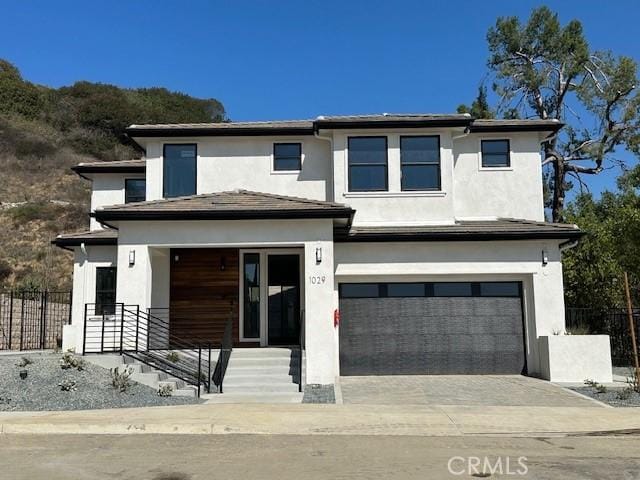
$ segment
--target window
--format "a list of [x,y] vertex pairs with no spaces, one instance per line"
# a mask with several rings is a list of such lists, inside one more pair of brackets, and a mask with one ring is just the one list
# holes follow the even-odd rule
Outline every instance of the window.
[[146,183],[145,179],[125,179],[125,203],[129,203],[145,201],[146,197]]
[[96,285],[95,308],[95,313],[98,315],[111,315],[115,313],[116,293],[116,267],[96,267]]
[[165,144],[163,155],[163,194],[165,198],[194,195],[196,194],[197,149],[195,144]]
[[521,297],[522,286],[520,282],[431,282],[423,283],[348,283],[340,284],[340,298],[374,298],[397,297],[515,297]]
[[379,297],[379,284],[353,283],[351,284],[340,284],[340,296],[344,298],[372,298]]
[[482,140],[481,145],[482,167],[485,168],[506,167],[510,167],[510,144],[509,140]]
[[360,191],[385,191],[388,189],[387,168],[387,137],[350,137],[348,140],[348,183],[349,191],[355,192]]
[[273,169],[276,171],[297,171],[301,170],[302,156],[302,145],[299,143],[274,143],[274,162]]
[[401,170],[401,188],[404,191],[421,190],[440,190],[441,186],[440,173],[440,153],[439,136],[402,136],[400,140]]
[[243,299],[244,303],[243,314],[243,338],[260,338],[260,255],[257,253],[244,253],[244,288]]

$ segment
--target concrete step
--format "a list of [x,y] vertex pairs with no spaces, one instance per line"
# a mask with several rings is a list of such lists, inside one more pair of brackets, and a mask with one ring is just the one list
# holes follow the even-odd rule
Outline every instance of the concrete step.
[[235,348],[232,352],[232,358],[285,358],[290,359],[292,355],[292,351],[289,349],[267,348]]
[[208,394],[200,396],[208,403],[261,403],[266,404],[289,403],[302,403],[303,393],[297,392],[261,392],[257,393],[251,392],[243,392],[216,394]]
[[275,358],[267,357],[263,358],[255,356],[255,358],[249,357],[235,357],[232,355],[229,361],[228,368],[237,367],[248,367],[252,368],[257,367],[280,366],[296,366],[299,364],[299,360],[284,357],[282,358]]
[[224,380],[225,384],[246,384],[263,383],[294,382],[298,377],[297,375],[283,374],[258,374],[254,371],[248,371],[245,373],[241,373],[233,372],[233,374],[226,374]]
[[269,392],[273,393],[296,392],[298,391],[298,385],[293,383],[288,383],[280,382],[276,383],[254,384],[234,384],[230,385],[225,382],[223,384],[223,391],[226,393],[260,393]]

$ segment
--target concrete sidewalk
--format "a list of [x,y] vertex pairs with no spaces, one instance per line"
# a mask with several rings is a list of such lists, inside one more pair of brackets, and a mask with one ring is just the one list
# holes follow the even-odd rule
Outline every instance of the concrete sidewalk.
[[558,436],[598,432],[603,433],[626,430],[640,432],[640,409],[628,408],[554,407],[431,406],[413,405],[402,406],[380,405],[235,405],[231,404],[205,405],[62,412],[16,412],[0,413],[0,433],[7,434],[213,434],[314,435],[395,435],[434,436]]

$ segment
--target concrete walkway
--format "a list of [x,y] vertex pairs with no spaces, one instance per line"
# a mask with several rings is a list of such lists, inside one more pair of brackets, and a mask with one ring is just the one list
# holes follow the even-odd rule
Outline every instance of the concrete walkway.
[[407,435],[430,436],[503,435],[510,436],[548,436],[600,432],[640,430],[640,409],[626,408],[560,407],[533,407],[386,405],[205,405],[63,412],[13,412],[0,414],[0,431],[4,434],[22,433],[45,434],[118,434],[141,433],[187,434],[343,435]]
[[409,376],[365,376],[341,377],[340,381],[343,403],[348,404],[391,405],[441,405],[486,406],[530,406],[553,407],[597,407],[602,405],[544,380],[518,375],[433,375],[429,376],[411,375]]

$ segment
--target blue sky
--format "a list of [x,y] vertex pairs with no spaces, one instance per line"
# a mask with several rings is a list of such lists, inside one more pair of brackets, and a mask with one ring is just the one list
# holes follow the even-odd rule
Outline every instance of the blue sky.
[[[463,0],[454,2],[399,0],[389,1],[367,0],[232,1],[122,0],[84,2],[63,0],[19,1],[0,0],[0,56],[16,64],[28,80],[56,87],[82,80],[111,83],[127,87],[162,86],[201,97],[215,97],[223,102],[231,120],[299,119],[328,114],[399,112],[453,112],[459,103],[471,101],[486,70],[486,32],[498,16],[517,15],[525,19],[533,8],[544,3],[558,12],[563,23],[575,17],[582,21],[591,46],[640,59],[637,20],[640,16],[640,3],[635,0],[616,0],[614,9],[609,2],[590,0],[535,1],[523,0]],[[612,187],[617,171],[587,179],[594,191]],[[630,163],[637,160],[626,154]]]

